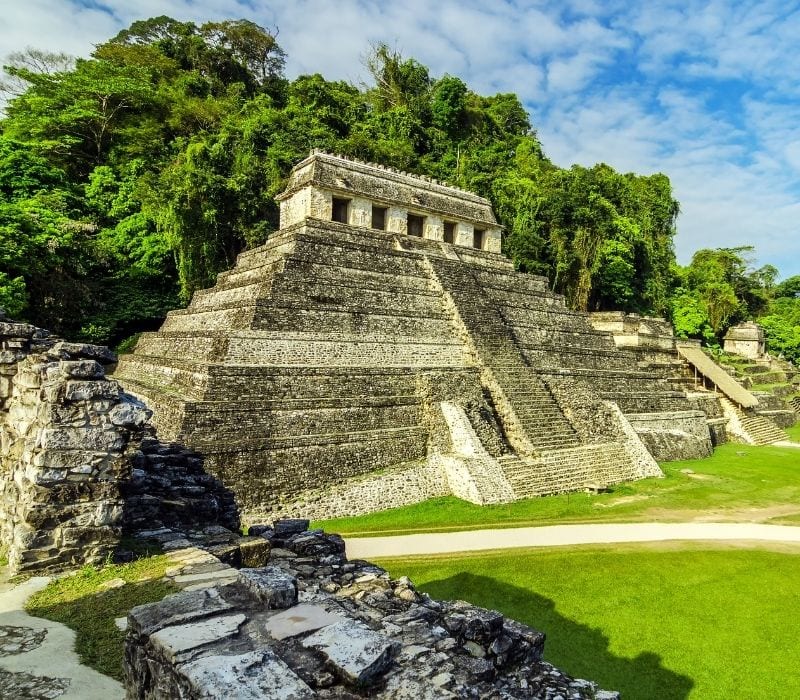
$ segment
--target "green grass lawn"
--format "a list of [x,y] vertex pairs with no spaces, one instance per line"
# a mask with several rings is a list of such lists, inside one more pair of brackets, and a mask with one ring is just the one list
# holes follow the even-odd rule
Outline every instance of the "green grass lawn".
[[[577,522],[643,521],[648,520],[683,521],[698,517],[726,520],[754,520],[776,522],[795,522],[800,516],[800,450],[768,446],[762,447],[728,444],[718,447],[709,459],[662,464],[665,479],[653,478],[614,486],[609,493],[594,495],[575,493],[530,499],[502,505],[479,506],[451,497],[438,498],[419,504],[356,517],[317,522],[315,526],[348,535],[392,534]],[[793,440],[800,442],[800,425],[788,431]],[[681,471],[691,469],[691,475]]]
[[435,598],[460,599],[500,611],[547,633],[545,658],[575,676],[592,679],[607,689],[620,690],[624,700],[800,698],[800,646],[797,639],[797,609],[800,602],[800,554],[683,543],[656,545],[623,545],[523,550],[465,555],[377,561],[396,576],[407,575]]
[[[84,664],[122,681],[122,666],[124,633],[115,626],[115,618],[126,616],[129,610],[138,605],[159,600],[178,589],[172,584],[161,580],[166,570],[172,563],[165,555],[143,557],[129,564],[107,566],[100,568],[86,566],[72,575],[56,579],[28,600],[25,608],[30,614],[62,623],[76,631],[76,651]],[[125,585],[108,589],[105,584],[115,579],[121,579]]]

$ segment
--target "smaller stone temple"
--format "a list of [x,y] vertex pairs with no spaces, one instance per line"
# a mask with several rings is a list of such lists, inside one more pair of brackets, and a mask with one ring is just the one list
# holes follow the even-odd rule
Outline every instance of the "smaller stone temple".
[[724,351],[733,354],[752,359],[759,359],[763,357],[765,353],[765,338],[763,329],[756,323],[751,321],[746,321],[730,328],[724,338]]

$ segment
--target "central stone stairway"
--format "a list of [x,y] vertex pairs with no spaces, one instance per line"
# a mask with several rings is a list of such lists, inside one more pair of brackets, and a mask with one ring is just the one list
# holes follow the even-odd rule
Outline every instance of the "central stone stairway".
[[520,450],[527,453],[577,446],[581,443],[578,436],[548,389],[524,360],[498,309],[486,295],[476,278],[462,262],[441,258],[426,258],[433,277],[439,283],[453,314],[453,320],[480,367],[484,368],[489,389],[495,404],[509,424],[509,439]]
[[[562,492],[591,484],[604,485],[642,476],[641,465],[634,461],[622,443],[585,443],[567,418],[548,387],[526,360],[501,310],[484,288],[477,273],[459,261],[431,257],[426,260],[433,278],[438,281],[453,314],[453,321],[460,337],[464,338],[482,371],[483,380],[502,419],[507,438],[518,454],[498,457],[498,461],[518,498]],[[481,271],[484,276],[494,272]]]
[[518,499],[571,491],[579,487],[604,487],[622,480],[631,480],[641,478],[640,468],[633,463],[623,446],[615,443],[604,443],[548,452],[533,458],[521,458],[517,456],[502,456],[497,458]]

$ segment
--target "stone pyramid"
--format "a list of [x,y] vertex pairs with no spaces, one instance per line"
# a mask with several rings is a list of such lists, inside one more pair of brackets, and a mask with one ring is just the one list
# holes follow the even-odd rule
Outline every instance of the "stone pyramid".
[[149,403],[162,437],[179,441],[204,454],[207,468],[235,492],[245,520],[281,513],[322,517],[366,512],[451,493],[477,503],[498,502],[657,475],[661,472],[625,414],[682,415],[686,442],[699,457],[711,448],[705,420],[669,382],[667,375],[638,368],[639,355],[616,346],[610,333],[593,328],[586,315],[566,309],[563,298],[551,292],[545,278],[518,273],[500,251],[501,230],[486,199],[426,178],[314,151],[293,169],[281,201],[281,227],[265,245],[241,254],[234,268],[219,275],[215,287],[197,292],[187,308],[171,312],[159,332],[142,335],[133,354],[122,357],[114,377]]

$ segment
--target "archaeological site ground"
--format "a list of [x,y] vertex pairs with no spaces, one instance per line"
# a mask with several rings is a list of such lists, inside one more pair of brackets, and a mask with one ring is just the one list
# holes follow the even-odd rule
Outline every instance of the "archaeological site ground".
[[[800,691],[791,609],[800,594],[798,544],[593,545],[460,555],[447,549],[426,559],[348,560],[342,537],[461,531],[570,523],[647,522],[797,524],[800,518],[797,370],[788,362],[766,356],[762,329],[748,322],[730,329],[723,353],[709,354],[697,342],[678,339],[667,321],[631,313],[571,311],[545,278],[517,271],[501,250],[502,229],[487,199],[432,179],[315,150],[293,168],[280,201],[280,227],[265,244],[240,254],[236,263],[119,358],[102,346],[64,341],[30,324],[0,320],[0,535],[12,574],[54,574],[84,566],[30,598],[29,611],[78,629],[78,650],[88,663],[124,683],[129,698],[216,697],[281,698],[616,698],[660,698],[795,697]],[[0,658],[0,689],[36,686],[35,672],[5,669]],[[1,640],[21,634],[32,654],[43,640],[0,623],[0,653],[17,654]],[[67,679],[48,677],[50,697],[71,697]]]

